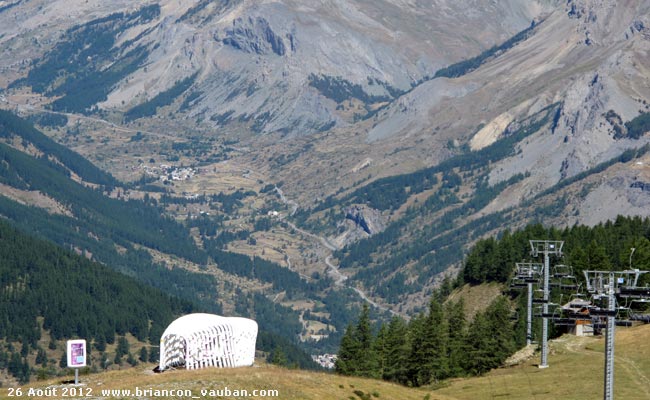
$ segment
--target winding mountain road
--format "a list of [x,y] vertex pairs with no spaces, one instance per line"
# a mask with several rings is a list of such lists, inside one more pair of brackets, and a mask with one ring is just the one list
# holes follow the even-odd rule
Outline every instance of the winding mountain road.
[[[364,292],[359,288],[345,284],[349,277],[340,272],[339,266],[332,263],[333,254],[329,254],[324,260],[324,261],[328,268],[327,272],[329,276],[333,278],[335,285],[339,287],[347,287],[355,291],[365,302],[378,309],[383,311],[387,311],[394,315],[402,316],[402,315],[386,307],[381,305],[374,301]],[[284,221],[293,229],[303,235],[311,238],[320,243],[322,247],[326,248],[330,253],[339,249],[326,238],[307,231],[298,227],[293,223],[289,221]],[[276,185],[275,190],[284,204],[292,206],[292,211],[290,215],[292,217],[300,206],[295,201],[287,199],[283,192]]]
[[134,134],[138,132],[167,139],[174,140],[178,139],[178,137],[173,135],[139,129],[133,129],[125,127],[104,119],[87,116],[74,113],[55,111],[39,107],[29,104],[18,103],[5,98],[3,101],[14,106],[20,111],[27,111],[54,114],[87,121],[104,124],[117,131]]

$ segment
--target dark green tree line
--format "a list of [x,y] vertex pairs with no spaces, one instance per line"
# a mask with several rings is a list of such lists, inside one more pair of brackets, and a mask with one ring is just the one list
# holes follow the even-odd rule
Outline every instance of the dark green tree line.
[[[574,274],[578,279],[583,280],[582,271],[587,269],[596,270],[604,270],[625,269],[630,267],[645,270],[650,269],[650,218],[619,216],[613,221],[598,224],[592,227],[577,225],[560,230],[555,228],[546,228],[539,224],[534,224],[514,233],[506,231],[498,238],[489,238],[478,241],[467,255],[461,277],[463,283],[478,284],[485,282],[508,282],[512,275],[516,261],[530,260],[530,249],[529,240],[561,240],[565,242],[563,249],[564,255],[562,263],[572,266]],[[636,249],[630,260],[631,248]],[[649,278],[643,276],[643,282]]]
[[483,313],[479,313],[469,325],[466,321],[463,302],[449,302],[443,305],[435,298],[431,301],[428,312],[417,315],[408,323],[396,316],[387,324],[382,324],[374,335],[372,328],[368,307],[364,307],[356,324],[350,324],[342,338],[335,372],[345,375],[379,378],[411,386],[428,385],[450,377],[482,374],[502,364],[516,347],[513,323],[510,319],[511,309],[508,299],[500,296]]

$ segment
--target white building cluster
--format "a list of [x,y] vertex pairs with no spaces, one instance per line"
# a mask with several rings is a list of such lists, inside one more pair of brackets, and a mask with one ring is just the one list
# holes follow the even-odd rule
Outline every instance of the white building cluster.
[[189,180],[195,176],[197,172],[194,168],[188,167],[178,167],[165,164],[161,164],[161,165],[157,167],[153,166],[141,165],[147,175],[152,176],[157,176],[160,182],[175,181],[182,181]]
[[332,369],[335,367],[335,363],[337,359],[337,355],[335,354],[324,354],[320,355],[312,355],[312,360],[317,363],[321,366],[328,369]]

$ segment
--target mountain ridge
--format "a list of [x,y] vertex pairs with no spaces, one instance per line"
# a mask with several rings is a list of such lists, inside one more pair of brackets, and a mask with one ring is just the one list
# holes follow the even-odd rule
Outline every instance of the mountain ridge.
[[[141,9],[126,1],[111,7],[93,1],[84,6],[86,17],[64,22],[41,34],[51,40],[40,46],[27,46],[42,15],[29,17],[30,5],[20,4],[0,13],[0,19],[24,15],[25,29],[8,28],[0,46],[9,57],[3,68],[9,72],[3,91],[6,105],[29,115],[60,100],[23,83],[7,84],[55,61],[66,49],[81,61],[80,68],[60,67],[67,79],[48,78],[38,84],[52,91],[89,77],[107,77],[97,91],[107,99],[71,111],[64,126],[45,129],[50,136],[84,154],[117,177],[129,182],[149,181],[155,200],[173,198],[164,211],[191,228],[198,243],[225,243],[226,249],[270,260],[306,277],[322,277],[337,270],[339,283],[395,310],[417,312],[445,269],[458,267],[469,245],[481,237],[536,221],[564,225],[585,222],[595,224],[622,211],[646,215],[643,186],[647,180],[646,128],[630,129],[650,111],[647,63],[649,6],[644,3],[582,0],[525,2],[515,1],[486,4],[441,1],[426,7],[411,1],[340,1],[323,2],[148,2]],[[197,175],[185,181],[158,181],[155,172],[168,165],[196,167]],[[87,37],[60,38],[54,32],[90,32],[95,23],[111,27],[106,43]],[[118,62],[112,64],[85,52],[84,44],[109,48]],[[234,207],[210,206],[198,199],[234,197]],[[29,68],[18,71],[13,60],[31,58]],[[367,233],[368,215],[383,228]],[[361,252],[369,264],[345,263]],[[364,209],[364,219],[348,216],[348,209]],[[524,38],[514,39],[533,22]],[[45,10],[55,15],[58,2]]]

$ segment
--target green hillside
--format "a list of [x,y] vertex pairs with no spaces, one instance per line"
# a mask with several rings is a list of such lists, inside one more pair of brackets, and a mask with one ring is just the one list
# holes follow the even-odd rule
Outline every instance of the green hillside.
[[49,97],[62,96],[51,103],[52,109],[72,112],[87,112],[98,102],[104,101],[114,85],[144,64],[150,50],[142,46],[132,46],[133,41],[128,40],[116,46],[117,38],[122,31],[135,26],[148,23],[160,15],[160,5],[152,4],[129,13],[118,12],[68,29],[65,33],[67,41],[59,43],[36,62],[26,77],[13,83],[12,86],[29,85],[34,92],[42,93]]
[[[73,249],[112,269],[127,275],[142,283],[193,303],[203,311],[222,313],[223,298],[214,275],[201,271],[191,271],[176,266],[168,267],[153,258],[150,250],[178,260],[187,260],[199,266],[205,266],[209,259],[221,269],[236,276],[250,276],[250,265],[254,263],[258,269],[255,278],[272,284],[277,291],[292,290],[302,292],[313,290],[310,284],[301,279],[298,274],[267,261],[221,251],[211,247],[204,249],[195,243],[188,227],[167,216],[163,207],[147,196],[142,200],[122,200],[108,197],[101,186],[97,189],[71,180],[71,171],[88,181],[108,184],[114,182],[109,175],[102,175],[88,161],[56,144],[37,130],[28,122],[8,112],[1,112],[0,117],[0,134],[7,142],[20,141],[24,147],[34,146],[49,156],[33,156],[0,141],[0,184],[28,193],[37,193],[59,204],[66,212],[53,213],[39,207],[24,204],[4,195],[0,196],[0,214],[5,220],[29,235],[47,240],[67,249]],[[237,314],[254,317],[260,324],[260,347],[268,352],[282,347],[290,363],[306,367],[314,367],[310,358],[292,342],[302,329],[297,313],[287,307],[272,302],[265,296],[234,289],[239,295],[234,300]]]
[[4,138],[9,139],[13,136],[18,136],[22,138],[23,144],[30,144],[49,157],[59,161],[64,166],[79,176],[84,181],[102,185],[112,186],[118,183],[114,177],[103,171],[81,156],[68,148],[55,142],[38,130],[30,123],[10,112],[5,110],[0,110],[0,138]]
[[[332,399],[349,400],[380,399],[401,400],[417,399],[440,400],[480,400],[484,399],[541,400],[577,400],[602,398],[603,382],[604,339],[597,337],[583,337],[564,336],[550,342],[549,369],[538,369],[539,354],[514,367],[496,369],[480,377],[452,379],[433,386],[418,388],[412,388],[368,378],[340,376],[332,374],[285,369],[258,363],[251,368],[229,369],[180,370],[155,375],[150,373],[151,364],[137,367],[131,371],[114,371],[80,377],[83,387],[91,389],[93,396],[101,396],[101,390],[133,390],[137,387],[155,390],[190,390],[194,396],[201,396],[201,390],[277,390],[276,398],[291,400],[311,400]],[[650,325],[618,330],[616,337],[615,398],[635,400],[647,399],[650,394],[647,383],[650,379],[650,348],[646,345],[650,339]],[[34,383],[21,389],[55,387],[60,389],[67,386],[60,383],[71,376]],[[132,399],[136,396],[114,395],[107,398]],[[1,388],[0,398],[8,398],[8,388]],[[170,399],[179,397],[161,394],[158,399]],[[235,395],[226,398],[241,399],[246,397]],[[46,399],[38,396],[34,399]]]
[[[85,391],[90,390],[92,398],[115,399],[166,399],[214,398],[218,399],[273,398],[287,400],[421,400],[453,400],[454,396],[438,395],[432,389],[408,388],[396,384],[358,377],[341,377],[333,374],[281,368],[261,362],[257,362],[253,367],[226,369],[209,368],[189,371],[181,369],[160,374],[151,374],[152,364],[139,366],[129,371],[113,371],[79,377]],[[70,375],[61,378],[32,383],[21,387],[24,394],[31,388],[57,387],[58,394],[72,385],[61,385],[62,381],[71,379]],[[136,387],[159,392],[154,395],[135,396]],[[264,391],[265,396],[245,396],[240,393],[245,390],[251,393],[255,390]],[[0,399],[8,399],[11,389],[0,387]],[[181,396],[165,394],[164,390],[181,391]],[[45,399],[45,396],[35,396],[31,399]],[[132,395],[125,395],[126,391],[131,391]],[[191,397],[185,394],[191,391]]]
[[[60,166],[45,158],[33,158],[0,142],[0,157],[3,162],[0,168],[0,182],[15,188],[43,193],[69,209],[72,215],[49,213],[42,209],[21,204],[4,196],[0,197],[0,214],[27,233],[47,239],[64,247],[81,249],[92,254],[94,259],[108,265],[121,272],[129,274],[150,285],[158,287],[171,293],[188,297],[218,311],[211,277],[204,274],[199,275],[179,270],[170,270],[154,265],[152,258],[146,251],[140,250],[134,245],[140,245],[194,259],[199,250],[192,243],[187,230],[173,221],[161,215],[159,210],[141,201],[126,202],[106,197],[100,191],[94,190],[71,180]],[[196,293],[205,295],[203,299],[197,298]],[[118,253],[117,245],[126,250]]]
[[[564,240],[563,257],[551,256],[549,274],[554,277],[556,265],[561,264],[572,269],[563,279],[572,281],[550,286],[550,304],[563,305],[578,292],[585,297],[583,270],[625,270],[631,267],[650,271],[650,218],[620,217],[612,221],[592,227],[576,226],[560,230],[536,224],[512,233],[505,231],[499,237],[480,240],[472,247],[455,282],[446,279],[431,298],[428,312],[416,315],[407,322],[396,317],[389,323],[380,324],[379,329],[373,329],[367,308],[361,313],[356,324],[348,326],[339,350],[335,369],[339,374],[379,378],[411,386],[426,386],[452,378],[481,375],[503,365],[506,359],[526,344],[526,291],[509,287],[517,262],[531,260],[529,240]],[[470,293],[471,286],[492,286],[503,291],[484,297],[484,303],[480,309],[474,304],[470,305],[470,321],[460,292]],[[533,318],[533,340],[539,342],[541,337],[541,318]],[[549,337],[557,337],[567,331],[561,326],[554,326],[551,319]],[[639,287],[650,283],[650,274],[644,274],[638,281]],[[644,307],[636,305],[634,312],[646,312]],[[475,293],[487,292],[486,288]]]
[[[597,399],[603,397],[604,352],[604,337],[578,337],[567,335],[550,342],[549,369],[538,369],[539,354],[514,367],[497,369],[481,377],[453,380],[446,382],[445,387],[434,392],[458,399],[539,399]],[[615,370],[614,397],[618,399],[635,400],[648,399],[650,395],[648,384],[650,380],[650,348],[646,345],[650,339],[650,326],[644,325],[633,328],[617,328],[615,344]]]
[[[170,322],[180,315],[193,311],[196,306],[140,283],[105,266],[95,263],[45,241],[35,239],[20,232],[4,221],[0,222],[0,302],[0,369],[7,369],[18,381],[28,381],[33,373],[40,369],[40,377],[57,373],[59,366],[48,360],[54,356],[57,364],[63,350],[56,342],[72,338],[83,338],[92,344],[94,350],[103,354],[119,337],[124,338],[127,333],[141,343],[157,344],[163,331]],[[49,355],[43,346],[42,339],[46,335],[50,338]]]

